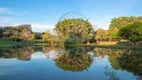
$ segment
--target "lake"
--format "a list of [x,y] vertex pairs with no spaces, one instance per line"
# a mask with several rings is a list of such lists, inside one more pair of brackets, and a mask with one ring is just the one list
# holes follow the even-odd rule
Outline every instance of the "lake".
[[13,47],[9,48],[5,47],[6,48],[0,48],[0,80],[142,80],[142,51],[120,49],[118,49],[91,47],[68,47],[68,46],[60,48],[61,47],[36,46],[32,46],[34,47]]

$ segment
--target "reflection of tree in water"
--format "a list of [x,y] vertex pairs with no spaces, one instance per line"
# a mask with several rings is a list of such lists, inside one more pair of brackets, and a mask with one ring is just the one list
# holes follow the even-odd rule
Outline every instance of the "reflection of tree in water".
[[136,51],[128,51],[124,53],[120,58],[120,63],[122,68],[130,72],[132,72],[136,75],[142,76],[142,52]]
[[140,76],[135,80],[142,80],[142,76]]
[[[95,49],[96,56],[101,56],[102,58],[107,55],[110,63],[112,67],[112,69],[117,70],[125,70],[133,73],[138,76],[137,80],[141,80],[142,79],[141,75],[142,77],[142,52],[138,51],[122,50],[118,49],[114,49],[100,48],[95,48],[94,51]],[[110,74],[113,75],[113,72]]]
[[10,48],[6,49],[1,49],[0,57],[5,58],[17,58],[17,59],[25,61],[26,60],[30,60],[31,58],[31,56],[34,51],[31,47],[23,47],[21,48],[12,48],[8,49]]
[[43,53],[47,53],[52,50],[56,48],[54,47],[53,47],[47,46],[49,47],[43,46],[42,51]]
[[63,48],[57,47],[49,46],[47,47],[43,47],[42,53],[43,52],[45,54],[46,58],[50,58],[49,59],[51,58],[53,59],[57,58],[62,55],[63,52],[65,52],[65,49]]
[[108,67],[107,65],[105,68],[106,71],[105,72],[106,77],[107,76],[109,76],[109,80],[120,80],[119,76],[117,74],[116,70]]
[[110,56],[119,56],[125,52],[127,50],[114,49],[100,48],[95,48],[94,51],[96,52],[96,56],[102,56],[103,57],[107,55]]
[[100,48],[95,48],[94,51],[95,49],[96,56],[102,56],[100,57],[104,58],[104,56],[108,56],[109,61],[113,69],[121,69],[121,67],[119,61],[119,57],[127,50],[114,49]]
[[83,49],[70,48],[72,49],[67,49],[63,52],[61,53],[63,53],[62,56],[59,57],[55,59],[55,60],[57,67],[61,68],[66,71],[70,71],[77,72],[85,70],[87,70],[87,68],[89,68],[92,63],[93,59],[92,61],[91,55],[84,53]]
[[18,54],[18,59],[21,60],[25,60],[23,61],[27,60],[31,60],[31,56],[33,52],[33,49],[28,47],[25,47],[21,49],[20,50]]
[[125,50],[115,49],[110,49],[100,48],[96,48],[95,51],[97,56],[101,56],[104,57],[102,56],[108,55],[108,58],[111,64],[112,68],[112,69],[119,70],[125,70],[129,72],[131,72],[138,76],[138,79],[136,80],[141,80],[142,78],[139,76],[142,76],[142,52],[138,51]]
[[4,50],[0,49],[0,57],[3,57],[3,51]]

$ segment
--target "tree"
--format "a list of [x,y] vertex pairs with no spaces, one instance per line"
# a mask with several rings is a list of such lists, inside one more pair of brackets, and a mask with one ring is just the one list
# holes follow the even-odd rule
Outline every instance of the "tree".
[[113,38],[110,31],[109,30],[99,29],[97,30],[96,31],[95,38],[96,42],[100,41],[98,42],[108,41],[112,41],[113,40],[114,42],[114,39],[115,39],[116,42],[116,39],[118,38],[114,38]]
[[43,40],[45,41],[49,41],[52,45],[54,42],[53,36],[49,33],[51,32],[47,31],[46,31],[44,35],[43,36]]
[[21,24],[23,25],[18,25],[16,28],[21,31],[24,29],[32,30],[31,25],[29,24]]
[[3,36],[5,37],[9,37],[11,35],[10,32],[3,32]]
[[123,17],[113,18],[111,21],[111,23],[109,27],[109,30],[113,38],[117,38],[120,37],[116,34],[118,33],[120,28],[125,26],[132,22],[137,21],[141,21],[142,23],[142,17],[141,16],[137,17],[131,16],[129,17]]
[[75,18],[77,19],[71,18],[73,19],[64,19],[64,20],[57,23],[56,26],[55,30],[58,32],[56,33],[65,38],[65,41],[63,42],[70,42],[68,43],[73,42],[77,41],[75,42],[79,43],[77,42],[84,42],[90,39],[92,39],[93,35],[92,37],[93,33],[93,28],[91,24],[86,20],[81,19],[79,18]]
[[102,40],[107,38],[107,31],[103,29],[98,29],[96,32],[95,39],[100,41],[104,41]]
[[17,29],[17,31],[12,32],[12,36],[11,37],[13,41],[16,41],[14,42],[20,41],[20,33]]
[[118,33],[119,36],[124,39],[129,40],[133,43],[133,46],[135,46],[139,43],[138,42],[142,40],[142,22],[136,21],[134,22],[133,22],[121,28],[120,27],[120,31]]
[[27,29],[24,29],[21,33],[21,38],[25,41],[31,38],[32,31]]
[[3,37],[3,29],[4,28],[0,27],[0,38]]
[[35,38],[35,34],[31,34],[30,38],[28,39],[31,41],[33,41]]
[[9,36],[11,40],[17,42],[17,41],[21,41],[22,39],[25,40],[29,40],[27,39],[31,38],[32,34],[31,36],[32,32],[31,25],[29,24],[21,24],[23,25],[15,26],[6,26],[0,27],[0,37],[5,37],[9,39]]

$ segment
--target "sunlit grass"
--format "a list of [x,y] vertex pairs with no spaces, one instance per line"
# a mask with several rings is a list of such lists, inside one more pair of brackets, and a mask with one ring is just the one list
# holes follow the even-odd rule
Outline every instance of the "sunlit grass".
[[117,42],[99,42],[98,45],[117,45],[119,43]]

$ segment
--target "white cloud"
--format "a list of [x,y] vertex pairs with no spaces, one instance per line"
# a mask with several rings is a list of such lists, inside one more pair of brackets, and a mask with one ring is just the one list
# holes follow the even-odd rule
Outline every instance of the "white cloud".
[[0,8],[0,12],[4,12],[8,11],[8,8]]
[[13,18],[4,16],[0,16],[0,26],[3,26],[14,25],[14,21],[15,21]]
[[[32,31],[37,32],[45,32],[46,30],[50,30],[50,31],[54,29],[56,27],[54,25],[50,25],[40,24],[34,24],[28,23],[26,24],[31,24],[32,28]],[[0,23],[1,21],[0,26],[15,26],[20,25],[25,23],[17,23],[14,21],[12,21],[14,20],[8,17],[0,17]]]
[[0,7],[0,15],[7,16],[24,16],[24,13],[18,12],[13,11],[8,8],[4,8]]
[[17,24],[16,18],[19,17],[26,15],[25,14],[25,13],[14,11],[8,8],[0,7],[0,26],[6,26],[11,25],[12,26],[16,24]]
[[100,29],[98,28],[105,29],[107,30],[108,29],[111,22],[111,17],[105,17],[103,18],[95,20],[97,19],[91,19],[89,20],[95,29]]
[[53,25],[49,25],[37,24],[31,24],[32,26],[32,30],[36,32],[40,32],[38,31],[43,32],[47,30],[51,30],[55,28],[55,26]]

